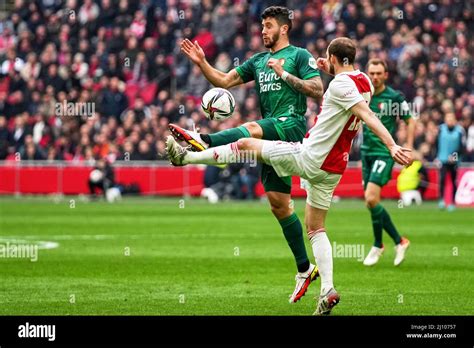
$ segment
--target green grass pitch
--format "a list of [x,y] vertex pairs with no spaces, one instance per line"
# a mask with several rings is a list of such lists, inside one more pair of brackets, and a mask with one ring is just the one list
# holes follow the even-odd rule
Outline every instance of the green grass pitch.
[[[60,243],[56,248],[39,250],[37,262],[16,258],[0,258],[0,315],[311,315],[315,308],[315,294],[319,291],[320,281],[311,285],[305,297],[296,304],[288,304],[288,297],[294,287],[295,266],[291,253],[277,222],[272,216],[265,202],[228,202],[212,205],[197,199],[178,199],[128,198],[116,204],[101,202],[87,203],[76,197],[67,197],[57,202],[47,198],[25,198],[3,197],[0,201],[0,243],[24,241],[46,241]],[[472,209],[459,209],[451,213],[437,210],[435,204],[428,202],[420,207],[398,208],[396,202],[384,202],[399,230],[412,241],[404,263],[398,268],[393,266],[393,242],[384,234],[386,251],[380,263],[369,269],[348,253],[334,259],[334,280],[342,301],[334,310],[333,315],[474,315],[474,214]],[[361,201],[343,201],[333,204],[327,219],[327,229],[331,242],[339,246],[364,246],[366,255],[372,242],[369,214]],[[294,203],[299,217],[303,219],[304,201],[299,200]],[[307,240],[308,255],[314,260]]]

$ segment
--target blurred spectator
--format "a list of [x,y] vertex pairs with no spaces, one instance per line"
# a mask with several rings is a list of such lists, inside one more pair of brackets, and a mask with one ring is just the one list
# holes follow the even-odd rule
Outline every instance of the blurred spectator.
[[14,127],[12,132],[11,135],[12,136],[11,140],[15,145],[15,150],[18,151],[25,145],[25,140],[26,136],[30,133],[30,131],[25,123],[25,117],[22,115],[18,115],[15,119]]
[[30,161],[33,160],[44,160],[46,157],[42,150],[37,147],[33,140],[33,138],[31,134],[29,134],[24,137],[24,142],[23,144],[18,150],[21,159]]
[[187,82],[187,93],[192,96],[199,98],[205,93],[209,86],[209,83],[201,72],[199,66],[193,65],[192,69]]
[[100,107],[101,113],[105,116],[113,116],[118,118],[122,112],[126,109],[128,101],[126,95],[123,93],[120,80],[116,77],[112,77],[108,86],[108,88],[103,89],[101,95],[99,95],[99,99],[101,104]]
[[156,159],[156,157],[152,151],[150,147],[150,145],[146,140],[142,140],[139,142],[137,155],[135,158],[142,161],[148,160],[152,160]]
[[84,4],[80,7],[79,14],[78,12],[79,21],[82,25],[89,23],[87,22],[92,22],[99,16],[99,12],[100,10],[97,4],[95,3],[91,0],[84,0]]
[[133,35],[138,39],[142,39],[145,33],[146,27],[146,21],[144,13],[141,11],[137,11],[135,14],[134,19],[130,27],[130,31],[132,35]]
[[36,54],[34,52],[30,52],[27,57],[27,61],[24,66],[20,73],[22,78],[26,81],[33,80],[33,81],[37,79],[40,73],[41,69],[41,64],[38,62]]
[[235,163],[229,165],[223,169],[213,166],[207,166],[204,175],[204,187],[201,193],[201,196],[208,199],[210,203],[216,203],[220,200],[233,199],[256,199],[255,188],[259,177],[260,167],[259,165],[255,166],[248,163]]
[[25,145],[25,149],[21,157],[24,160],[42,160],[46,159],[46,158],[42,152],[38,149],[34,143],[29,143]]
[[215,38],[216,43],[220,49],[225,49],[229,44],[237,29],[236,24],[236,20],[233,9],[229,7],[230,1],[225,1],[226,3],[225,5],[223,0],[215,9],[212,16],[212,33]]
[[474,161],[474,123],[471,123],[469,127],[467,132],[466,149],[466,157],[465,155],[466,160],[470,161]]
[[45,85],[47,86],[51,86],[53,87],[55,92],[57,93],[61,91],[65,91],[66,89],[66,81],[59,76],[58,73],[58,68],[56,64],[53,64],[49,65],[47,73],[43,80]]
[[259,180],[259,176],[260,166],[253,165],[246,163],[241,165],[231,178],[231,182],[234,186],[235,198],[240,199],[246,199],[251,200],[256,198],[255,188]]
[[7,128],[7,125],[5,116],[0,116],[0,160],[3,160],[7,158],[8,152],[9,136],[9,132]]
[[439,183],[440,193],[439,208],[445,208],[445,187],[446,177],[449,172],[452,188],[452,199],[448,206],[448,210],[454,210],[454,202],[457,186],[456,182],[458,165],[460,161],[460,156],[463,148],[464,136],[464,130],[460,126],[456,124],[456,119],[454,113],[450,112],[445,115],[445,123],[439,126],[438,147],[438,151],[437,160],[440,164],[440,179]]

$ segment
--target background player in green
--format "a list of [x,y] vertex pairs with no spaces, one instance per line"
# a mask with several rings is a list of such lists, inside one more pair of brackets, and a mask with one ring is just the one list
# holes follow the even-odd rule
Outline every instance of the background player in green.
[[[323,94],[323,87],[314,57],[305,49],[299,48],[290,44],[288,34],[292,26],[289,9],[273,5],[262,12],[262,37],[264,45],[269,51],[256,54],[241,65],[226,74],[212,67],[207,61],[204,53],[197,41],[193,43],[186,39],[181,43],[181,50],[194,63],[199,66],[207,80],[215,86],[227,89],[251,81],[255,81],[262,116],[261,120],[246,123],[239,127],[226,130],[213,134],[201,134],[183,129],[171,123],[168,127],[177,140],[185,141],[198,151],[234,142],[241,138],[248,137],[270,140],[280,140],[292,142],[301,142],[306,132],[306,96],[320,100]],[[261,179],[271,206],[272,212],[279,222],[285,237],[294,255],[298,270],[295,289],[290,298],[290,302],[295,302],[303,296],[311,282],[316,279],[318,274],[316,266],[309,262],[304,243],[302,226],[291,205],[291,177],[279,178],[272,166],[262,165]]]
[[[394,265],[398,266],[404,259],[405,252],[410,243],[408,239],[400,236],[388,213],[380,203],[382,187],[387,184],[390,179],[394,162],[386,148],[377,136],[364,124],[363,129],[363,142],[361,148],[361,153],[365,200],[367,206],[371,214],[374,237],[374,244],[363,263],[367,266],[371,266],[377,263],[384,250],[382,239],[383,229],[387,232],[396,244],[395,249],[396,253]],[[407,142],[405,147],[412,148],[414,138],[415,122],[410,114],[408,105],[404,99],[403,95],[385,84],[388,77],[387,64],[382,60],[374,58],[369,61],[367,66],[368,74],[374,86],[375,91],[370,103],[370,109],[375,112],[389,132],[394,136],[397,128],[398,117],[407,122]]]

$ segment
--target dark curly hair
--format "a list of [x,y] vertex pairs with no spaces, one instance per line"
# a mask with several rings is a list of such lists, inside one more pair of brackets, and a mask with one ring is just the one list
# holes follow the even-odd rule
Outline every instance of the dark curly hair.
[[290,12],[288,8],[281,6],[270,6],[264,10],[261,16],[262,19],[271,18],[275,18],[278,24],[281,25],[288,25],[288,32],[291,30],[292,26],[292,22],[290,18]]

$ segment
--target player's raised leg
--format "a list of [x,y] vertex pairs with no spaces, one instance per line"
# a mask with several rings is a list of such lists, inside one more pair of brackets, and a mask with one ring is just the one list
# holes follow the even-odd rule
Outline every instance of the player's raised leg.
[[250,138],[246,139],[241,139],[235,142],[225,145],[212,148],[199,152],[193,152],[184,147],[180,146],[172,136],[168,136],[166,142],[166,149],[171,163],[175,166],[183,166],[189,164],[202,164],[213,165],[225,163],[237,163],[257,161],[261,161],[261,153],[264,140]]
[[224,130],[216,133],[208,134],[203,134],[202,137],[210,147],[214,147],[227,144],[228,143],[243,138],[250,138],[250,137],[259,139],[263,138],[263,131],[260,125],[256,122],[248,122],[238,127]]
[[183,141],[192,146],[193,150],[198,151],[202,151],[210,147],[215,147],[228,144],[236,141],[242,138],[251,138],[249,137],[260,139],[263,137],[263,130],[257,122],[248,122],[240,126],[224,130],[216,133],[208,134],[199,133],[195,131],[187,130],[174,124],[169,124],[168,127],[175,139]]

